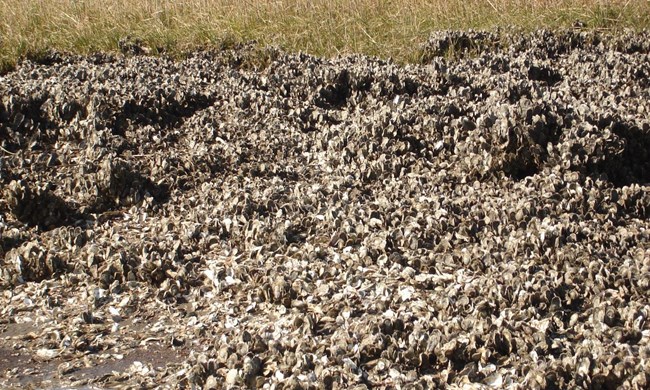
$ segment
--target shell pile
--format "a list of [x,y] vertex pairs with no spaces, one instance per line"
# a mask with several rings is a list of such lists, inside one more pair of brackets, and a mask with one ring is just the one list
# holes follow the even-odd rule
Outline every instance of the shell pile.
[[131,41],[124,55],[97,54],[85,57],[54,53],[42,64],[27,62],[0,78],[0,289],[0,383],[4,386],[140,387],[320,389],[363,388],[649,388],[650,376],[650,33],[611,34],[573,30],[553,32],[439,32],[422,46],[422,65],[405,65],[357,55],[328,59],[245,45],[228,50],[195,52],[182,61],[144,56]]

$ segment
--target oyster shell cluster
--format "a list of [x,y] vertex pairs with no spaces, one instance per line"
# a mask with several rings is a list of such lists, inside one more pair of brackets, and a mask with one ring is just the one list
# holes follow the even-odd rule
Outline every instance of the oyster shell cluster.
[[579,31],[533,32],[437,32],[422,47],[423,65],[404,65],[358,55],[328,59],[244,45],[231,50],[195,52],[182,61],[138,55],[137,45],[124,40],[124,55],[73,56],[56,53],[47,64],[23,62],[16,71],[0,77],[0,211],[0,368],[2,385],[123,387],[242,388],[648,388],[650,384],[650,77],[650,35],[646,32],[614,35]]

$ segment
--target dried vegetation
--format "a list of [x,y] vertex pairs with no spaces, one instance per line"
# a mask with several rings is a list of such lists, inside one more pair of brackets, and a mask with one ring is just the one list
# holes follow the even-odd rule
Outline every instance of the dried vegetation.
[[263,45],[277,46],[291,52],[300,50],[312,55],[364,54],[410,62],[417,61],[417,44],[427,39],[430,33],[443,29],[493,28],[513,25],[528,30],[539,28],[568,28],[578,20],[590,29],[622,30],[628,28],[639,30],[650,27],[650,2],[643,0],[468,0],[461,1],[419,0],[382,1],[376,0],[294,0],[272,1],[210,0],[111,0],[0,0],[0,74],[22,58],[43,59],[51,48],[79,53],[124,49],[120,38],[129,35],[145,43],[138,49],[148,52],[181,55],[190,49],[207,45],[228,46],[236,42],[258,41]]

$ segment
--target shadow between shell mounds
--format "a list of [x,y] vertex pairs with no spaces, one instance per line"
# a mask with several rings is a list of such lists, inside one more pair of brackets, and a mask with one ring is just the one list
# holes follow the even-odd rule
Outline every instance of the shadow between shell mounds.
[[613,184],[619,187],[634,184],[645,185],[650,183],[650,129],[644,129],[634,126],[630,126],[622,122],[618,122],[612,125],[612,129],[613,133],[625,140],[625,146],[623,152],[616,161],[606,162],[604,169]]
[[126,100],[113,121],[112,131],[114,135],[119,135],[124,136],[128,128],[133,125],[141,126],[144,125],[149,125],[166,129],[178,127],[187,118],[192,116],[197,112],[210,106],[217,100],[213,97],[210,97],[198,94],[179,100],[172,99],[169,103],[160,108],[145,102],[137,102],[133,100]]

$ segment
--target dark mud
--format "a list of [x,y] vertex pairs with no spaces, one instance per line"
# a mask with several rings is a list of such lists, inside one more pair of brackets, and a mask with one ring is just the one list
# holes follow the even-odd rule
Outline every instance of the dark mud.
[[[438,32],[422,48],[423,65],[401,65],[357,55],[331,60],[246,46],[218,52],[196,52],[183,61],[143,56],[99,54],[87,57],[53,54],[44,65],[27,62],[0,78],[0,285],[0,383],[4,386],[104,388],[129,387],[422,388],[647,388],[650,384],[650,221],[650,36],[646,33],[604,34],[575,31],[523,34],[500,32]],[[143,54],[133,42],[126,53]]]

